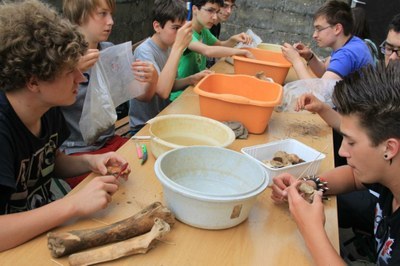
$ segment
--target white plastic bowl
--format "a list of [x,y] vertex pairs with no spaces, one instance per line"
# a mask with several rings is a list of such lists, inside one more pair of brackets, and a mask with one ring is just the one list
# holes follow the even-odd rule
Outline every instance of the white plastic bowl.
[[[289,173],[297,177],[305,177],[305,176],[317,174],[321,162],[326,156],[318,151],[308,146],[301,142],[294,139],[287,139],[259,145],[242,148],[241,151],[246,155],[260,163],[267,171],[271,179],[276,176],[283,173]],[[284,152],[295,154],[305,161],[301,163],[280,168],[272,168],[262,162],[265,160],[271,160],[277,151],[286,151]]]
[[151,136],[150,147],[153,154],[156,158],[165,152],[173,149],[187,146],[202,145],[222,147],[226,147],[233,143],[235,139],[235,134],[229,127],[222,123],[213,119],[195,115],[183,114],[172,114],[170,115],[159,116],[147,121],[150,125],[149,131]]
[[240,153],[220,147],[194,146],[176,149],[166,152],[157,159],[155,165],[155,172],[163,187],[164,200],[178,220],[195,227],[206,229],[225,229],[239,224],[247,218],[252,207],[256,200],[257,195],[264,191],[269,182],[268,174],[259,164]]

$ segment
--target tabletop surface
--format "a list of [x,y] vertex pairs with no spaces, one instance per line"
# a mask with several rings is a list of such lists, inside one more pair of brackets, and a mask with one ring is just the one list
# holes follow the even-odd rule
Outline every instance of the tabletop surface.
[[[281,205],[274,204],[270,198],[271,189],[267,188],[258,198],[247,220],[235,227],[223,230],[207,230],[195,228],[178,221],[172,228],[170,233],[153,249],[146,254],[132,256],[106,263],[108,265],[270,265],[312,265],[312,259],[298,230],[289,212],[287,204]],[[148,144],[149,154],[149,160],[142,166],[136,154],[134,140],[130,140],[117,151],[126,157],[130,164],[132,171],[127,181],[122,183],[118,192],[113,196],[113,200],[107,208],[89,217],[76,220],[50,231],[64,232],[76,229],[93,228],[113,223],[133,215],[155,201],[163,202],[162,186],[156,177],[153,169],[155,161]],[[229,148],[238,151],[245,147],[287,138],[294,138],[319,151],[323,151],[326,157],[321,163],[320,172],[333,168],[332,131],[317,115],[306,113],[282,113],[274,112],[265,133],[257,135],[251,134],[247,140],[236,140]],[[68,265],[67,257],[56,259],[52,258],[47,247],[47,236],[44,234],[16,248],[0,253],[0,265]],[[198,95],[194,93],[192,88],[188,88],[179,98],[162,111],[159,115],[174,114],[191,114],[200,115],[198,100]],[[336,205],[336,197],[331,197],[325,203],[326,222],[325,226],[328,236],[335,248],[339,251],[339,244]],[[220,60],[213,68],[216,72],[232,73],[232,66]],[[146,125],[137,135],[148,135],[149,125]],[[74,191],[78,190],[94,176],[90,174]],[[149,141],[140,141],[147,144]]]

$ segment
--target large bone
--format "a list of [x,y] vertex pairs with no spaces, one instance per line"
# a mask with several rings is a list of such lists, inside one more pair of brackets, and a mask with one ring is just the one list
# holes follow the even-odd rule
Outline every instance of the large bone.
[[160,219],[156,218],[154,222],[154,226],[152,227],[151,231],[143,235],[139,236],[103,247],[94,250],[86,251],[70,255],[69,258],[69,265],[74,266],[91,265],[99,263],[113,260],[127,256],[137,254],[143,254],[154,247],[157,242],[161,238],[170,231],[170,225],[166,222]]
[[173,214],[159,202],[155,202],[148,206],[138,213],[124,220],[105,226],[93,229],[77,230],[66,232],[54,233],[50,232],[48,235],[48,247],[51,251],[52,256],[56,258],[86,249],[119,241],[131,238],[135,236],[141,235],[150,231],[154,223],[154,218],[161,218],[172,226],[175,222],[175,218]]

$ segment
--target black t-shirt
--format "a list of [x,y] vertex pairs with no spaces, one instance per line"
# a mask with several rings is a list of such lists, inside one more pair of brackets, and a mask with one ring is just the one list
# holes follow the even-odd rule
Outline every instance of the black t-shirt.
[[375,184],[371,185],[366,185],[369,189],[374,191],[380,195],[375,209],[374,232],[377,245],[377,255],[378,253],[377,265],[400,265],[400,247],[399,243],[400,239],[400,208],[392,213],[393,194],[389,189],[379,184]]
[[0,156],[0,214],[14,213],[34,209],[56,200],[50,191],[50,184],[53,177],[55,159],[56,153],[58,148],[68,136],[69,132],[62,114],[59,108],[52,108],[43,115],[41,119],[41,134],[38,138],[29,131],[19,118],[5,96],[4,92],[0,92],[0,145],[1,149]]
[[221,29],[221,23],[217,23],[219,24],[213,25],[210,29],[210,31],[218,40],[220,35]]

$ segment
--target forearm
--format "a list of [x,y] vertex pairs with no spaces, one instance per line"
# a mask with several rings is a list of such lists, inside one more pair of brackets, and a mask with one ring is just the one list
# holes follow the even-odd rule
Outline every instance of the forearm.
[[76,215],[75,208],[72,204],[63,204],[64,199],[59,200],[44,206],[33,210],[14,214],[0,215],[0,239],[5,240],[0,242],[0,252],[22,244],[35,237],[53,228],[62,224]]
[[339,131],[340,126],[341,118],[340,114],[334,110],[328,105],[327,104],[323,104],[323,108],[318,112],[318,115],[330,126],[334,129],[338,131]]
[[321,177],[328,182],[327,185],[329,189],[325,194],[330,195],[335,195],[349,192],[361,189],[363,188],[363,185],[357,181],[354,177],[352,169],[350,166],[344,165],[346,166],[340,166],[325,172],[319,175]]
[[222,46],[209,46],[209,49],[206,49],[202,54],[210,58],[214,57],[217,58],[226,57],[234,55],[244,55],[246,54],[246,50],[242,50],[242,49],[228,47]]
[[319,59],[317,55],[313,54],[315,55],[308,61],[308,65],[315,75],[320,78],[320,77],[324,76],[323,75],[326,71],[326,67],[324,63]]
[[183,49],[176,48],[172,48],[171,52],[169,56],[166,64],[162,70],[159,77],[157,84],[157,88],[156,91],[157,95],[166,100],[169,96],[174,87],[175,82],[176,78],[176,73],[178,68],[179,60],[183,52]]
[[66,178],[80,175],[91,171],[90,169],[88,157],[91,155],[81,155],[75,156],[65,155],[64,153],[60,152],[57,155],[55,163],[55,176],[58,178]]
[[176,79],[173,87],[173,91],[176,91],[181,90],[189,86],[193,85],[192,79],[191,76],[188,77],[180,79]]
[[309,229],[300,229],[306,244],[311,254],[316,265],[346,265],[345,263],[337,252],[332,245],[326,233],[322,224],[320,225],[312,224],[314,225],[309,225]]
[[220,41],[219,40],[218,45],[226,47],[234,47],[237,43],[236,41],[232,39],[227,39],[229,40]]

